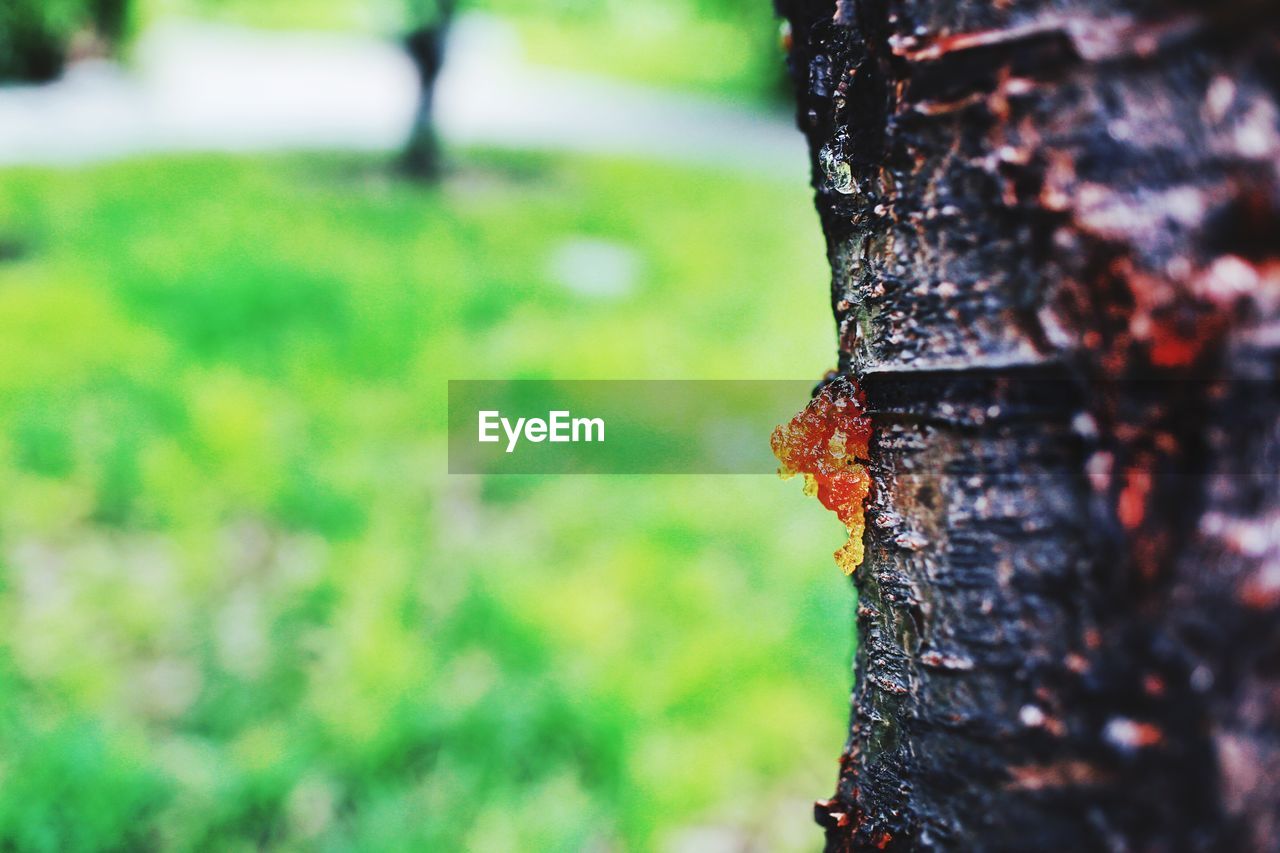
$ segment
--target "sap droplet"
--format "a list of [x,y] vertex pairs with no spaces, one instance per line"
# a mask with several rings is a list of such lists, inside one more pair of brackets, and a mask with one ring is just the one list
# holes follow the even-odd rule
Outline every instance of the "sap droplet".
[[830,189],[841,194],[853,194],[855,190],[850,164],[839,157],[832,145],[828,144],[821,149],[819,155],[819,162]]
[[1110,744],[1123,752],[1130,752],[1164,743],[1164,733],[1159,727],[1153,724],[1122,717],[1114,717],[1108,721],[1103,731],[1103,735]]
[[1046,716],[1041,708],[1032,704],[1026,704],[1020,709],[1019,718],[1023,725],[1029,727],[1039,727],[1045,722]]
[[816,496],[825,507],[835,512],[846,527],[850,539],[835,554],[836,564],[847,574],[852,574],[864,558],[862,537],[865,525],[865,503],[871,489],[871,476],[861,462],[867,461],[872,426],[860,391],[850,379],[840,376],[822,387],[804,410],[787,424],[776,428],[771,438],[772,450],[781,463],[779,473],[784,479],[799,473],[804,475],[806,494]]

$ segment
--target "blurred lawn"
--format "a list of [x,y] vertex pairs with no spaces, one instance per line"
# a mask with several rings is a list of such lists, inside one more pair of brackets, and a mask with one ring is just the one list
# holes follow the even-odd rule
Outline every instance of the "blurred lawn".
[[[831,359],[822,247],[806,188],[671,167],[472,152],[441,189],[398,184],[373,160],[344,157],[151,159],[72,172],[0,171],[0,448],[0,848],[81,851],[161,845],[173,849],[699,849],[743,834],[767,850],[817,847],[808,801],[829,791],[844,730],[852,596],[829,556],[844,536],[836,523],[790,485],[765,477],[447,478],[444,474],[445,379],[500,377],[617,378],[816,378]],[[586,298],[554,282],[547,259],[563,239],[617,240],[637,252],[643,272],[631,294]]]

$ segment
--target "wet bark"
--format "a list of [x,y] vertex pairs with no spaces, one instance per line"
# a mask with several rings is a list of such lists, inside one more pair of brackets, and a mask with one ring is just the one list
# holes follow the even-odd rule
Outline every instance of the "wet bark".
[[815,806],[830,850],[1280,850],[1280,264],[1280,25],[1275,4],[1135,2],[1119,0],[777,0],[791,27],[790,62],[832,269],[832,304],[839,332],[839,369],[861,384],[874,420],[865,561],[858,571],[858,645],[850,730],[835,796]]

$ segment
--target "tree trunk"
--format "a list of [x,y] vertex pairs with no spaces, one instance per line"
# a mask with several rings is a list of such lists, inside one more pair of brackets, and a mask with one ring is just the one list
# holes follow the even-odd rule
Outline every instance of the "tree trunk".
[[1280,224],[1280,31],[1275,3],[1139,3],[1120,0],[777,0],[791,27],[790,61],[832,270],[832,303],[839,331],[839,370],[859,385],[872,420],[864,561],[857,571],[859,637],[850,729],[835,796],[815,807],[830,850],[1275,850],[1280,848]]
[[431,5],[430,13],[421,15],[415,26],[404,39],[404,46],[417,71],[420,86],[418,106],[412,130],[402,158],[403,171],[410,177],[425,180],[432,180],[439,176],[441,165],[441,150],[434,122],[433,107],[435,83],[444,65],[446,41],[456,6],[455,0],[440,0]]

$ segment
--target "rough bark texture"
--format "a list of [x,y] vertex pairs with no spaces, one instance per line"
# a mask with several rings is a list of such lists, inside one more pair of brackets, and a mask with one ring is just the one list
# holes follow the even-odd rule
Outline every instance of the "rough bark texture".
[[835,796],[815,808],[830,850],[1280,850],[1280,313],[1280,26],[1275,3],[1198,4],[1109,0],[777,0],[791,27],[790,59],[831,266],[841,370],[860,382],[875,423],[865,562],[857,574],[859,636],[850,732]]

